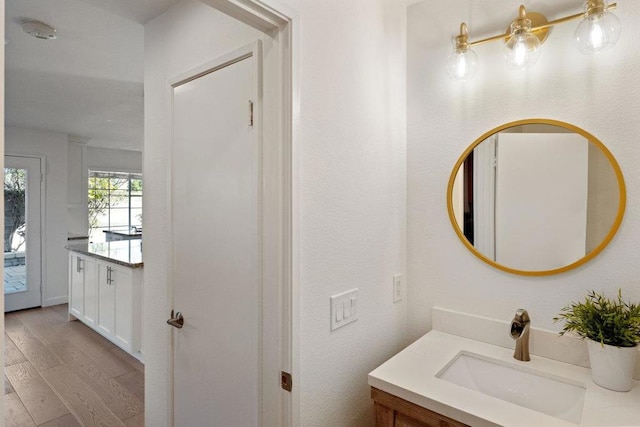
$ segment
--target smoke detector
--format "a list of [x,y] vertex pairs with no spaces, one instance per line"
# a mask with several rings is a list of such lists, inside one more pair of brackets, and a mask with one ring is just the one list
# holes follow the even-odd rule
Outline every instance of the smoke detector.
[[56,39],[56,30],[51,26],[43,22],[36,20],[27,19],[22,21],[21,25],[24,32],[33,36],[39,39],[50,40]]

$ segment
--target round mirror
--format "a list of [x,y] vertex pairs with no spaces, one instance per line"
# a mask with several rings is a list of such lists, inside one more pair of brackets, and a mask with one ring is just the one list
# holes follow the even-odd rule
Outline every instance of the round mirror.
[[626,204],[625,184],[620,167],[608,149],[592,135],[576,126],[554,120],[530,119],[505,124],[482,135],[462,155],[455,165],[449,180],[447,202],[449,214],[453,227],[462,241],[476,256],[493,266],[508,272],[525,275],[545,275],[563,272],[583,264],[598,254],[611,240],[621,224]]

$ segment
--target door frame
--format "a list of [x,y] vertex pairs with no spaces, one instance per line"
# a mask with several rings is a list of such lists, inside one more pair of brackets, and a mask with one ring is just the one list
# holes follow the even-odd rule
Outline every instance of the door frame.
[[[262,127],[257,129],[259,144],[267,145],[278,154],[277,159],[271,159],[267,169],[262,163],[262,187],[270,184],[278,188],[271,192],[263,191],[261,218],[264,222],[266,209],[276,210],[269,214],[268,224],[261,224],[262,258],[262,287],[277,295],[279,310],[273,310],[274,317],[268,320],[279,324],[279,350],[269,356],[276,372],[262,372],[262,384],[272,381],[274,373],[279,376],[280,371],[291,373],[293,379],[291,393],[278,388],[278,395],[268,394],[262,402],[261,425],[290,427],[299,425],[299,374],[298,325],[299,299],[298,245],[297,241],[298,219],[297,177],[298,165],[294,144],[296,139],[298,117],[293,106],[299,105],[297,58],[297,14],[290,8],[271,0],[199,0],[203,3],[262,32],[267,36],[278,40],[278,67],[277,81],[264,81],[261,85],[277,85],[278,103],[273,109],[280,125],[278,135],[262,136]],[[172,90],[176,83],[199,77],[206,71],[223,65],[243,50],[259,48],[259,41],[179,75],[168,82],[168,90]],[[260,97],[256,102],[258,111],[257,124],[261,124],[262,102]],[[173,422],[173,393],[169,392],[168,408]],[[168,294],[171,301],[173,293],[173,283],[170,275],[168,282]],[[173,358],[171,339],[166,342],[166,354]],[[173,390],[173,370],[167,373],[169,387]],[[273,271],[265,276],[265,266],[270,263]],[[264,231],[273,227],[279,232],[266,235]],[[172,222],[173,215],[170,208],[168,221]],[[259,63],[262,56],[256,55]],[[171,358],[170,367],[174,366]]]
[[[40,242],[40,305],[45,301],[45,295],[47,290],[44,278],[47,277],[46,272],[46,252],[45,248],[46,242],[46,163],[46,157],[42,156],[26,154],[21,154],[9,152],[5,152],[2,158],[2,166],[4,170],[6,156],[36,159],[40,161],[40,213],[39,217],[40,223],[40,234],[39,238]],[[2,208],[2,223],[4,223],[4,197],[0,205]],[[2,305],[4,308],[4,292],[2,292]],[[4,346],[4,340],[1,339],[0,344]],[[2,273],[4,277],[4,264],[2,267]],[[3,328],[4,331],[4,323]]]

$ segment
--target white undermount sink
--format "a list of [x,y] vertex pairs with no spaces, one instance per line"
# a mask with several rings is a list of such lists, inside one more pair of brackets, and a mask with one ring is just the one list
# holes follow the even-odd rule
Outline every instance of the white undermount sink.
[[509,363],[466,351],[462,351],[455,356],[444,368],[437,373],[436,377],[479,392],[494,397],[577,424],[581,423],[585,392],[585,385],[575,381],[531,369],[523,364]]

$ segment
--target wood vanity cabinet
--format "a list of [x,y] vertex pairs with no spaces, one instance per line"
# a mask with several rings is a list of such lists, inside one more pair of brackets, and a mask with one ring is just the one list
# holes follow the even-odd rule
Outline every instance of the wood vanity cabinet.
[[390,394],[373,387],[371,389],[371,396],[374,401],[375,411],[375,427],[470,427],[465,424],[459,422]]

